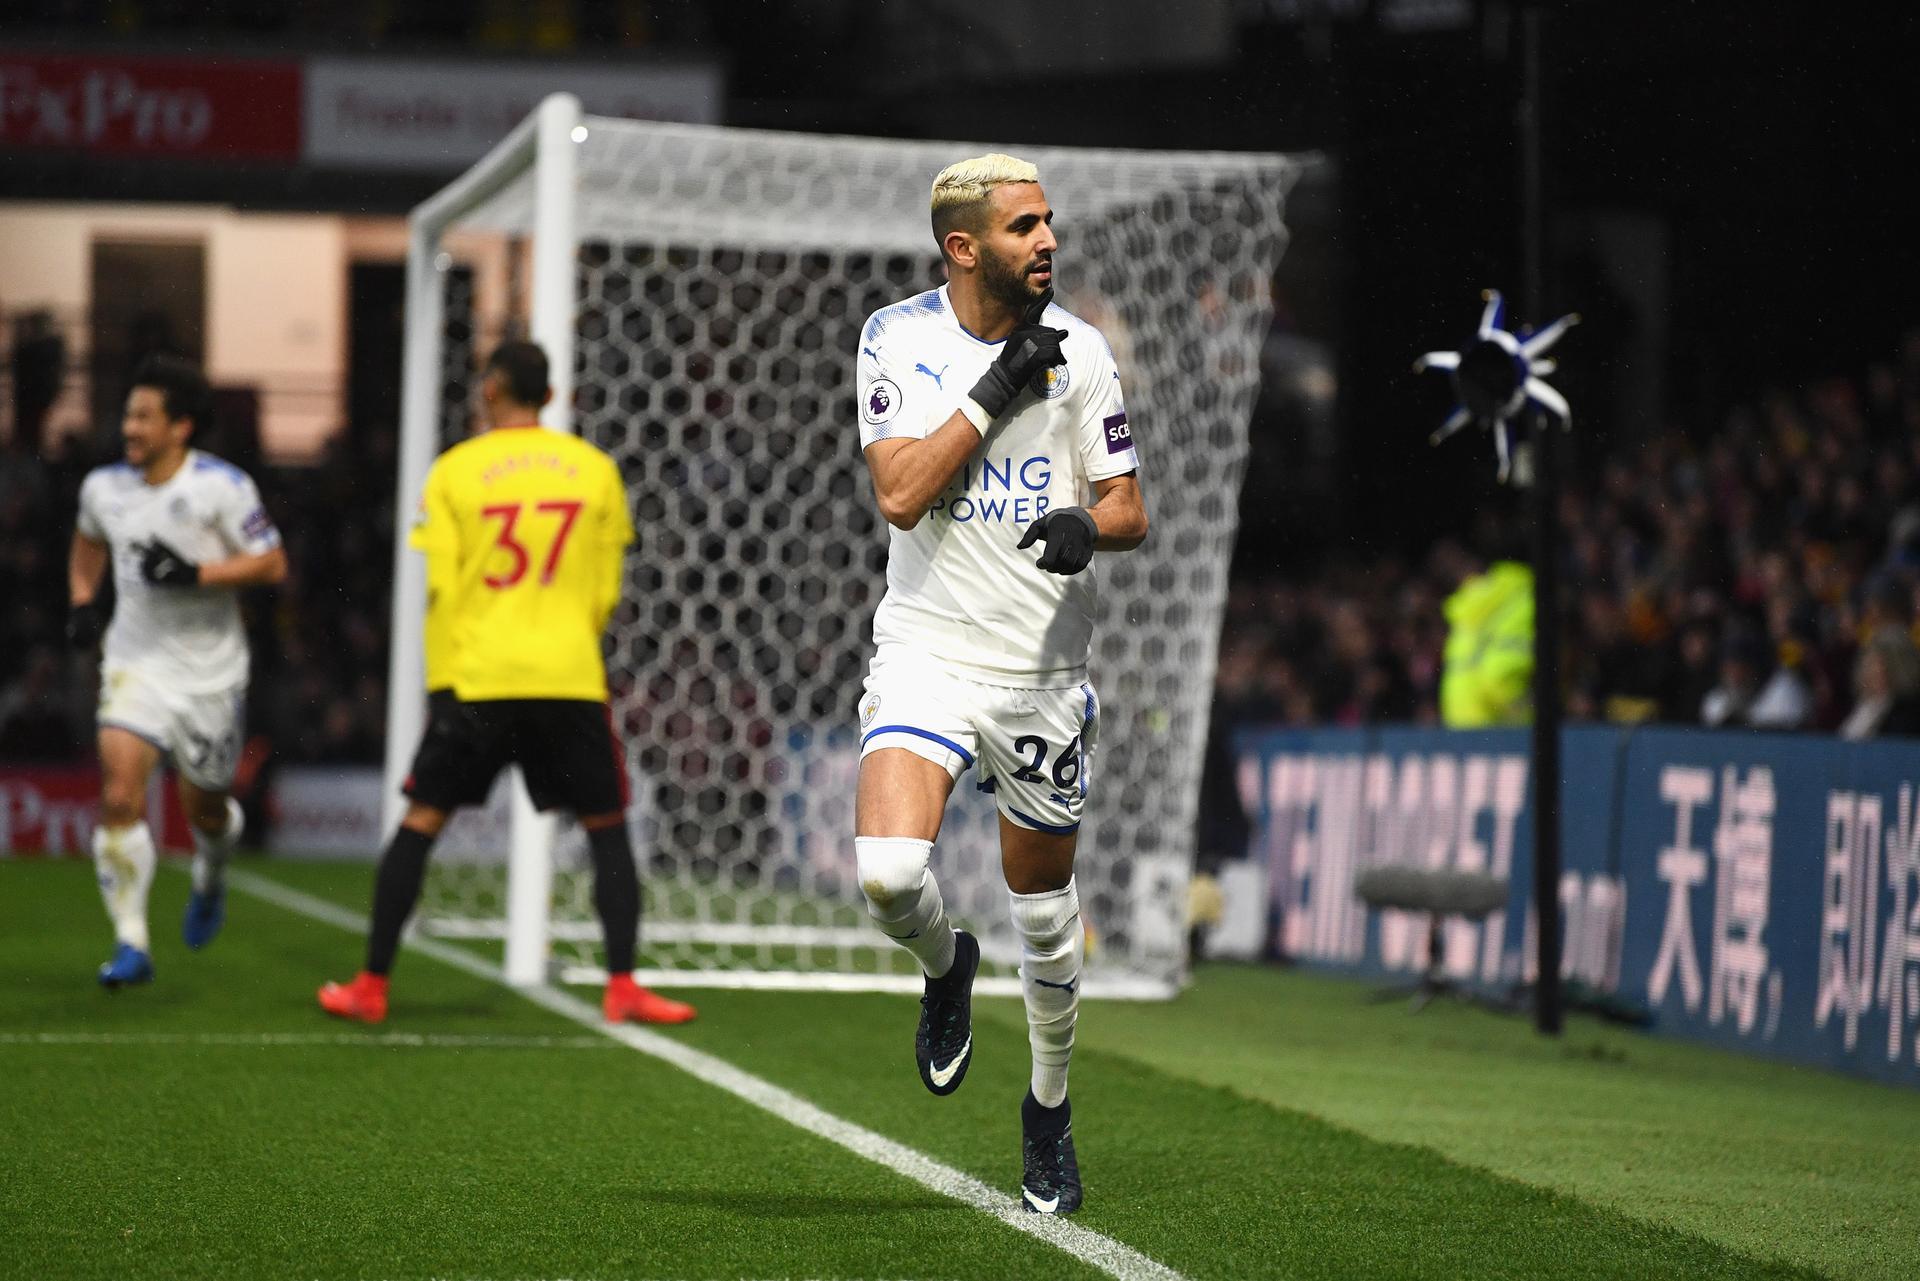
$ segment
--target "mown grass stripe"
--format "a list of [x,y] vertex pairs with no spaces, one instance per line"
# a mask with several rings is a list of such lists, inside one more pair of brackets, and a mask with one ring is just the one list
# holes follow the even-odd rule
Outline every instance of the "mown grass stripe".
[[257,1048],[335,1046],[376,1049],[555,1049],[608,1050],[616,1047],[602,1036],[536,1036],[388,1033],[366,1034],[342,1033],[235,1032],[170,1033],[162,1032],[0,1032],[0,1045],[57,1045],[226,1047]]

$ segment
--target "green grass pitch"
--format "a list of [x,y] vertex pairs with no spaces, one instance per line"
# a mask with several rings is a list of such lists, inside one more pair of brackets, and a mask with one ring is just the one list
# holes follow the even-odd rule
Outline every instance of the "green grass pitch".
[[[110,941],[85,862],[0,862],[0,1278],[1077,1278],[1103,1275],[1087,1264],[473,976],[418,954],[402,955],[388,1025],[370,1030],[328,1022],[312,1004],[315,986],[357,968],[359,937],[236,893],[222,939],[199,955],[177,942],[186,877],[165,871],[154,890],[156,985],[109,996],[91,978]],[[1444,1003],[1419,1014],[1366,1001],[1366,986],[1282,970],[1211,966],[1174,1003],[1085,1005],[1072,1089],[1089,1206],[1074,1220],[1192,1278],[1910,1277],[1920,1271],[1920,1095],[1640,1037],[1576,1020],[1562,1042],[1538,1039],[1524,1022]],[[916,1002],[899,996],[692,992],[702,1019],[667,1033],[1006,1191],[1016,1189],[1026,1035],[1017,1000],[976,1003],[976,1060],[964,1089],[947,1100],[925,1094],[910,1061]],[[367,903],[369,867],[249,863],[274,879],[359,910]]]

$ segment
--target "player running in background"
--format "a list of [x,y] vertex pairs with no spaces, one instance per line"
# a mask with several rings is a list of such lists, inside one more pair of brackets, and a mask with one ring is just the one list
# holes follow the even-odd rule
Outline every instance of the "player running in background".
[[915,955],[927,977],[914,1050],[926,1088],[941,1096],[960,1086],[971,1059],[970,993],[980,956],[976,939],[950,926],[929,862],[947,799],[960,773],[977,762],[980,788],[994,793],[1014,926],[1022,941],[1021,975],[1032,1049],[1031,1087],[1023,1103],[1023,1207],[1039,1213],[1071,1213],[1083,1202],[1066,1092],[1085,943],[1073,868],[1099,714],[1087,667],[1095,602],[1093,551],[1135,548],[1149,527],[1117,370],[1100,333],[1051,301],[1056,237],[1035,166],[996,153],[950,165],[932,186],[932,223],[950,283],[875,313],[863,331],[856,369],[863,447],[890,539],[886,593],[873,620],[876,648],[860,709],[862,756],[857,803],[857,868],[870,913],[881,930]]
[[694,1007],[652,993],[632,980],[641,894],[625,817],[628,795],[624,756],[610,719],[600,638],[621,591],[623,554],[634,537],[622,477],[612,459],[584,440],[540,427],[538,414],[551,398],[547,357],[533,342],[511,341],[501,345],[485,364],[480,392],[487,430],[445,452],[429,470],[410,542],[427,555],[429,688],[450,684],[453,697],[436,697],[405,788],[411,804],[378,866],[365,969],[349,983],[327,983],[317,996],[327,1013],[377,1024],[387,1015],[389,977],[403,928],[419,897],[431,848],[454,808],[483,801],[502,767],[518,763],[535,806],[573,811],[586,832],[594,870],[594,903],[604,931],[609,978],[602,1003],[607,1021],[684,1022],[694,1017]]
[[[146,905],[156,866],[156,843],[143,817],[149,778],[162,756],[172,759],[195,847],[191,894],[181,933],[189,948],[202,948],[216,936],[224,919],[224,869],[243,826],[240,808],[228,795],[242,740],[249,651],[237,601],[238,588],[281,583],[288,572],[285,551],[250,476],[189,444],[210,416],[211,390],[200,371],[178,358],[156,355],[137,368],[123,417],[124,461],[93,470],[83,482],[69,562],[69,639],[84,649],[104,638],[98,728],[103,800],[91,850],[118,944],[97,977],[109,990],[153,979]],[[116,602],[110,625],[96,597],[111,559]]]

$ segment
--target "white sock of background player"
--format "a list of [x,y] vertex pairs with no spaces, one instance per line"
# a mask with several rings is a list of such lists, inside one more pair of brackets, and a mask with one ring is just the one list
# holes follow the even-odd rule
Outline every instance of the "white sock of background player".
[[191,867],[193,888],[196,893],[205,893],[223,884],[226,866],[244,828],[244,816],[238,801],[228,796],[225,810],[227,825],[222,834],[212,837],[196,826],[191,827],[195,853]]
[[96,826],[92,839],[92,851],[103,899],[118,940],[145,952],[150,951],[147,912],[148,898],[158,857],[149,828],[143,820],[123,827]]

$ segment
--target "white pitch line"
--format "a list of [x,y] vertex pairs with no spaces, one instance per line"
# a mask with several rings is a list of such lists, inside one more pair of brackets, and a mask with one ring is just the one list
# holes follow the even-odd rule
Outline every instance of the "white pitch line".
[[[638,968],[632,973],[641,985],[680,989],[864,993],[883,992],[918,996],[923,990],[923,981],[914,975],[810,972],[805,973],[650,968]],[[1123,975],[1088,975],[1082,987],[1082,1000],[1163,1000],[1173,994],[1165,983]],[[978,977],[973,987],[974,996],[1020,997],[1023,990],[1018,976]],[[567,966],[558,973],[560,983],[575,986],[603,984],[605,971],[582,966]],[[657,934],[649,934],[650,941],[659,942]]]
[[[941,1195],[957,1200],[1063,1251],[1120,1281],[1186,1281],[1184,1275],[1116,1240],[1064,1218],[1028,1213],[1016,1199],[922,1152],[832,1114],[797,1095],[724,1060],[646,1028],[628,1024],[606,1025],[598,1008],[549,986],[528,988],[508,986],[500,969],[465,951],[425,937],[408,939],[407,947],[477,977],[505,986],[541,1007],[682,1070],[793,1125],[904,1176]],[[230,886],[301,915],[356,932],[365,931],[365,918],[333,904],[248,871],[229,872]]]
[[240,1047],[248,1048],[342,1046],[357,1048],[542,1049],[604,1050],[613,1048],[604,1037],[378,1033],[300,1033],[278,1032],[189,1033],[145,1032],[87,1033],[46,1032],[42,1033],[0,1032],[0,1045],[110,1045]]

